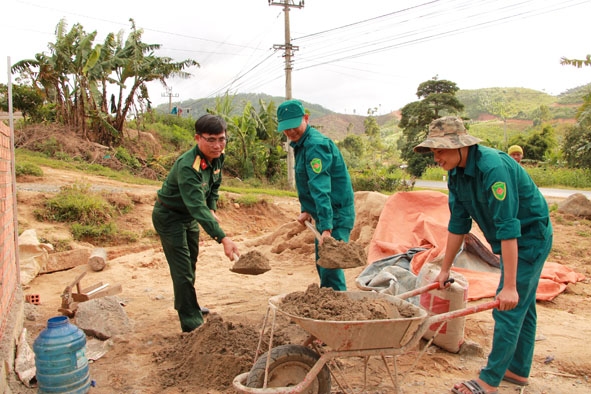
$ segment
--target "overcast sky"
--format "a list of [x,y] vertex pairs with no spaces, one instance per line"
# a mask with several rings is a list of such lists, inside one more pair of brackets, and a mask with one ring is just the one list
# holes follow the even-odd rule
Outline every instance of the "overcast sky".
[[[303,8],[293,7],[289,13],[292,44],[298,47],[293,56],[292,97],[321,105],[336,112],[366,115],[369,108],[378,108],[378,115],[398,109],[417,99],[415,93],[419,84],[435,76],[455,82],[461,90],[494,87],[523,87],[558,95],[566,90],[591,82],[591,67],[578,68],[560,65],[560,57],[581,59],[591,53],[589,27],[591,0],[505,0],[489,1],[467,0],[306,0]],[[285,19],[282,6],[270,6],[267,0],[177,0],[172,2],[127,0],[92,2],[68,0],[12,0],[1,5],[3,20],[0,26],[0,82],[7,83],[7,57],[14,63],[48,50],[47,43],[55,41],[55,27],[63,17],[70,27],[79,22],[87,32],[98,31],[96,45],[109,33],[123,31],[126,38],[129,31],[131,17],[144,32],[143,42],[163,45],[157,54],[179,61],[190,58],[200,63],[201,67],[187,70],[194,76],[187,80],[173,79],[168,81],[176,100],[196,99],[232,93],[263,93],[279,96],[286,95],[283,51],[272,48],[285,43]],[[154,105],[169,102],[164,88],[158,83],[150,85],[150,95]]]

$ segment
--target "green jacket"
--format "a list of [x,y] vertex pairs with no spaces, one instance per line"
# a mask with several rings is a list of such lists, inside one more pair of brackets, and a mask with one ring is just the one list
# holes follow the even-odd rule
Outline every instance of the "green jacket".
[[158,201],[164,207],[175,212],[188,215],[198,222],[205,231],[219,243],[226,235],[210,211],[217,210],[218,191],[222,180],[222,169],[225,156],[224,154],[210,162],[203,158],[197,146],[181,155],[175,162],[161,188],[157,193]]
[[335,143],[314,128],[309,125],[299,141],[290,143],[294,150],[295,166],[295,181],[302,212],[307,212],[313,217],[320,232],[338,227],[352,229],[354,224],[355,217],[354,204],[354,194],[349,174],[343,158]]
[[470,230],[474,218],[491,246],[494,253],[501,254],[501,240],[517,238],[519,247],[530,248],[544,242],[553,233],[547,203],[540,191],[522,166],[504,152],[478,145],[470,146],[466,168],[457,167],[448,172],[449,204],[451,215],[448,230],[455,234],[467,234]]

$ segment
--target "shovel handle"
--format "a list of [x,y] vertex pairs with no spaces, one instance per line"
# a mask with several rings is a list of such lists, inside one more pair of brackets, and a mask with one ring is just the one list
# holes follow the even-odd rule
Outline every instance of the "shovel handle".
[[318,241],[322,241],[322,237],[321,235],[310,221],[305,221],[304,224],[314,233],[315,237]]
[[[439,289],[440,287],[439,282],[434,282],[432,283],[424,286],[396,295],[397,298],[406,299],[417,295],[422,294],[431,290]],[[455,282],[454,278],[449,278],[443,283],[445,284],[450,283],[450,284]]]

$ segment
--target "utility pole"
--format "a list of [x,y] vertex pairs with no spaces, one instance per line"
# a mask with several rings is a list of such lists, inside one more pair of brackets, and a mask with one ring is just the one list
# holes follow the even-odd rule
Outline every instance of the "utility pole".
[[161,93],[161,96],[164,97],[168,97],[169,99],[169,110],[168,114],[170,114],[172,111],[172,97],[179,97],[179,94],[177,93],[172,93],[172,87],[167,87],[166,90],[166,92]]
[[[285,64],[285,96],[286,100],[292,99],[292,86],[291,82],[292,60],[293,52],[299,49],[298,47],[291,44],[289,14],[291,7],[300,8],[304,8],[304,0],[300,0],[296,5],[294,0],[282,0],[280,1],[268,0],[270,6],[283,6],[285,25],[285,43],[281,45],[274,45],[273,49],[280,49],[284,50]],[[293,150],[287,140],[287,161],[288,183],[292,188],[295,186],[294,161],[294,157]]]

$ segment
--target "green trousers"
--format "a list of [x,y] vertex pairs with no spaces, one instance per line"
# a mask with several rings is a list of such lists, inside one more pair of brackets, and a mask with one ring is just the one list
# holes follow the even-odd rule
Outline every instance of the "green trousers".
[[[492,386],[498,387],[507,369],[522,377],[529,377],[533,360],[537,321],[536,304],[536,293],[543,266],[552,246],[552,235],[542,244],[519,250],[517,274],[517,289],[519,296],[519,301],[516,308],[508,311],[500,311],[496,309],[492,312],[495,323],[491,353],[489,355],[487,365],[480,371],[480,379]],[[502,289],[504,279],[501,260],[501,278],[497,293]]]
[[168,264],[173,285],[174,297],[174,306],[179,316],[182,332],[189,332],[203,324],[204,319],[199,306],[195,289],[195,272],[199,249],[199,227],[198,222],[189,217],[169,210],[156,202],[152,215],[153,226],[159,235],[165,256]]
[[[316,266],[320,280],[320,287],[328,287],[332,288],[336,291],[345,291],[347,290],[345,277],[343,269],[330,269],[324,268],[316,264]],[[350,233],[352,229],[334,228],[332,231],[332,236],[337,240],[348,242],[350,237]],[[315,258],[317,262],[319,258],[318,242],[316,239],[315,246]]]

